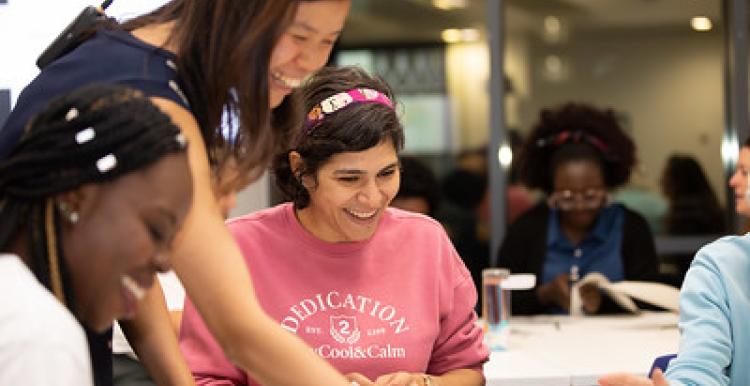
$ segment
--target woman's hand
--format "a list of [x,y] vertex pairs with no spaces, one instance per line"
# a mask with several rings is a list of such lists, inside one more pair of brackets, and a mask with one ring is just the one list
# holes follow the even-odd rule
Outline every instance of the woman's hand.
[[376,378],[374,385],[379,386],[440,386],[436,378],[422,373],[417,373],[397,372],[395,373],[386,374]]
[[664,376],[661,370],[656,369],[653,374],[651,379],[635,376],[630,374],[620,373],[606,375],[599,379],[598,382],[600,386],[669,386],[669,383]]
[[601,305],[602,299],[601,293],[597,285],[592,283],[584,285],[580,287],[579,291],[581,298],[583,308],[586,314],[595,314],[599,309]]
[[370,379],[363,375],[359,373],[349,373],[344,376],[351,382],[351,386],[374,386],[375,384]]
[[553,304],[558,306],[567,311],[570,309],[570,299],[569,278],[569,274],[560,274],[548,283],[540,286],[537,290],[537,295],[540,301],[544,305],[548,305]]

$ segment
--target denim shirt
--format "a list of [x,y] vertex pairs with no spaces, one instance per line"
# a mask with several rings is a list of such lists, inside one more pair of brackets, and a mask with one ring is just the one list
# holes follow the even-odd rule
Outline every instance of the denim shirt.
[[[569,274],[573,265],[578,267],[579,278],[583,278],[587,274],[591,272],[599,272],[607,277],[611,281],[620,281],[624,279],[624,269],[621,252],[623,234],[624,210],[620,204],[613,204],[602,209],[591,232],[585,236],[581,242],[575,245],[566,237],[560,226],[559,213],[557,209],[550,210],[549,215],[546,246],[547,250],[542,271],[541,285],[551,281],[560,274]],[[562,309],[554,308],[554,312],[562,312]]]

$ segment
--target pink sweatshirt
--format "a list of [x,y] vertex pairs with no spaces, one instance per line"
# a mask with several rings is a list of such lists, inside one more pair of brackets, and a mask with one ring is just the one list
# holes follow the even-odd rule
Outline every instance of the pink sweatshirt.
[[[395,209],[387,209],[375,234],[367,241],[347,243],[330,243],[319,240],[304,229],[297,221],[291,203],[282,205],[229,221],[228,225],[245,257],[260,304],[269,315],[280,323],[281,327],[303,339],[312,349],[343,373],[358,372],[373,380],[381,375],[398,371],[421,372],[438,375],[456,369],[466,368],[480,370],[488,357],[488,351],[482,343],[482,331],[476,324],[476,315],[473,311],[477,296],[471,277],[440,224],[427,217]],[[228,361],[200,318],[189,298],[185,305],[180,336],[181,349],[199,385],[255,385],[251,378]]]

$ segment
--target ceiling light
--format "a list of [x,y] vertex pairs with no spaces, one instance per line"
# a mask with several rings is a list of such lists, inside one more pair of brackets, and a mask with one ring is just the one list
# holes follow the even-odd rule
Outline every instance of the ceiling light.
[[721,148],[721,157],[725,166],[726,167],[733,168],[737,161],[739,156],[739,144],[736,135],[724,135],[722,139]]
[[444,42],[448,43],[471,42],[479,40],[480,36],[479,30],[474,28],[467,28],[465,29],[446,29],[441,32],[441,37]]
[[691,19],[691,27],[696,31],[710,31],[712,28],[712,24],[711,20],[707,17],[703,16],[696,16]]
[[464,8],[468,5],[466,0],[432,0],[432,5],[437,8],[445,10],[449,10],[457,8]]
[[544,62],[546,69],[551,73],[559,74],[562,71],[563,67],[562,61],[560,57],[556,55],[549,55],[545,58]]
[[548,16],[544,18],[544,29],[546,34],[553,35],[559,35],[561,31],[561,26],[562,28],[561,22],[559,18],[555,16]]
[[446,29],[441,32],[441,37],[444,42],[449,43],[456,43],[461,41],[461,31],[458,29]]
[[563,21],[557,16],[550,15],[543,18],[543,29],[542,36],[545,42],[550,44],[554,44],[561,43],[564,39],[564,30]]
[[499,147],[498,153],[498,160],[500,164],[504,169],[508,169],[510,166],[513,158],[513,154],[511,149],[508,144],[504,144]]
[[477,29],[473,28],[469,28],[465,29],[461,29],[461,35],[462,41],[467,42],[471,42],[479,40],[480,36],[479,32]]

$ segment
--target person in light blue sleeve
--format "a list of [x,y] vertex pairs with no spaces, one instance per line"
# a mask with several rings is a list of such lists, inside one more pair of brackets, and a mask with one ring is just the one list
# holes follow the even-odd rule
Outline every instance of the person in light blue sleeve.
[[[652,379],[643,378],[621,373],[604,376],[598,383],[603,386],[639,386],[643,385],[666,386],[722,385],[729,386],[750,385],[750,372],[746,367],[750,360],[750,330],[747,325],[750,315],[750,233],[743,236],[728,236],[715,241],[699,250],[687,274],[681,291],[679,324],[681,335],[678,357],[669,364],[666,374],[656,371]],[[750,192],[748,188],[750,168],[750,138],[741,147],[736,171],[728,183],[735,193],[737,214],[750,217]]]

